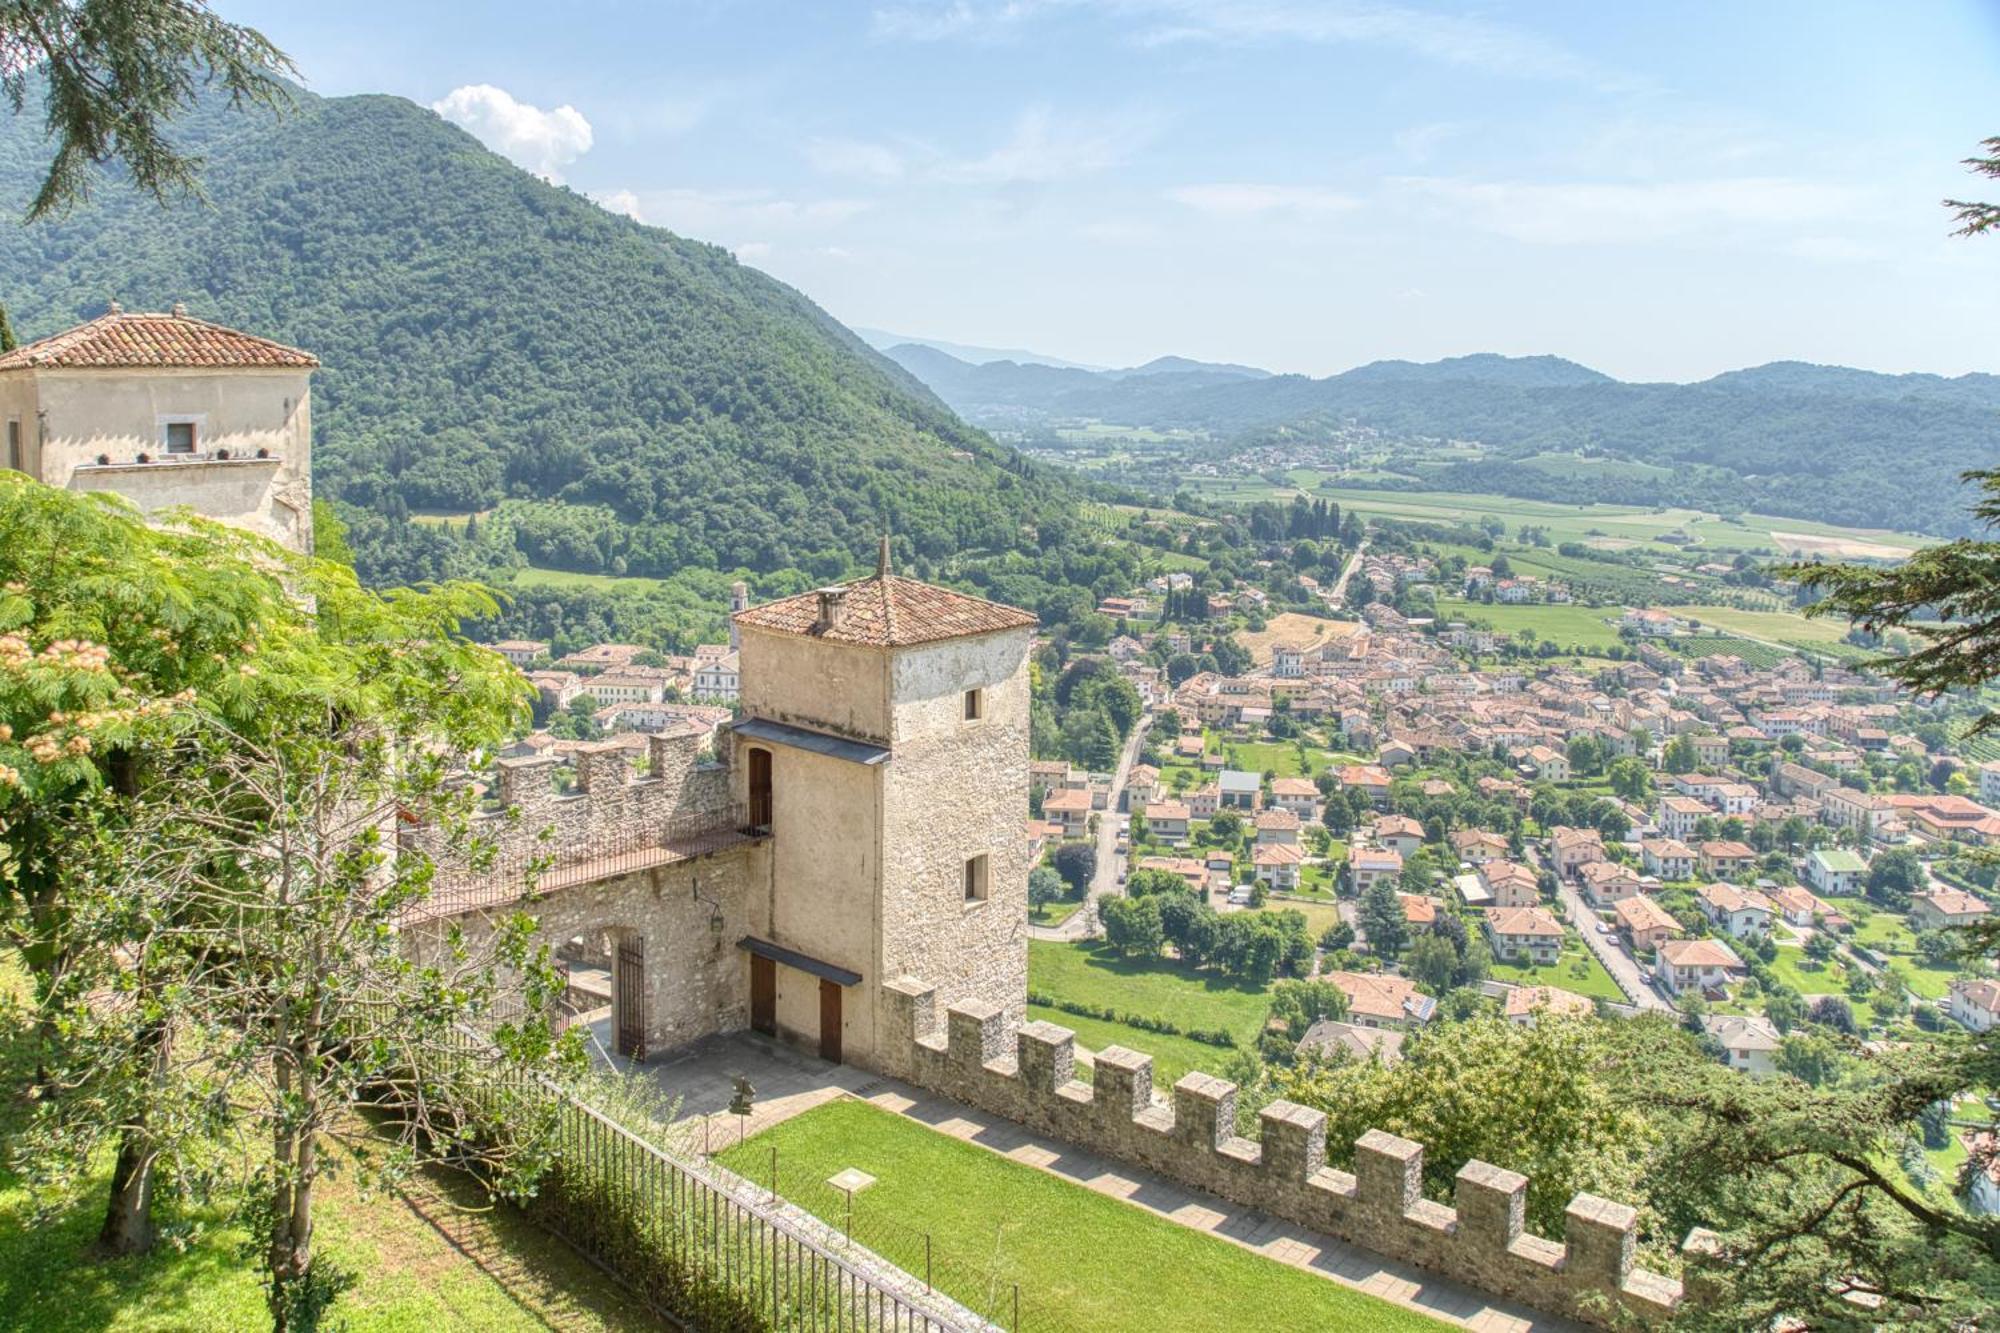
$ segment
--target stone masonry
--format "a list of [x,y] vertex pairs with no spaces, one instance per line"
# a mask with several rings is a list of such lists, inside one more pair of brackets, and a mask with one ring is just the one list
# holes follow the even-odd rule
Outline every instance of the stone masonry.
[[1665,1322],[1683,1298],[1679,1281],[1634,1266],[1636,1213],[1627,1205],[1581,1193],[1571,1202],[1561,1243],[1535,1236],[1524,1229],[1527,1177],[1477,1160],[1459,1170],[1453,1207],[1422,1197],[1423,1145],[1373,1129],[1357,1140],[1352,1172],[1327,1167],[1325,1114],[1287,1101],[1274,1102],[1261,1112],[1261,1142],[1236,1136],[1236,1086],[1213,1076],[1191,1072],[1173,1087],[1171,1106],[1154,1105],[1151,1056],[1114,1046],[1096,1053],[1092,1085],[1074,1079],[1074,1033],[1044,1021],[1014,1029],[997,1006],[973,1001],[950,1005],[940,1029],[935,989],[925,981],[904,977],[884,986],[884,1072],[1097,1152],[1145,1167],[1246,1206],[1543,1309],[1600,1325]]

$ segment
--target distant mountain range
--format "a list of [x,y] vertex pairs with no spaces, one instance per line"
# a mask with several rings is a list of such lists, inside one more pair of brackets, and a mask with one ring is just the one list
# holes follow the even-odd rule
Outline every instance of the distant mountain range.
[[[1686,504],[1727,511],[1751,510],[1856,525],[1956,534],[1970,531],[1961,471],[2000,466],[2000,375],[1894,375],[1784,361],[1728,373],[1694,384],[1626,383],[1561,357],[1479,354],[1426,363],[1385,360],[1319,379],[1166,359],[1135,371],[1090,371],[998,361],[975,365],[927,348],[887,348],[888,354],[970,422],[996,429],[1031,430],[1064,420],[1092,420],[1136,427],[1204,431],[1222,441],[1323,438],[1339,427],[1366,427],[1391,440],[1466,440],[1485,445],[1486,458],[1422,471],[1401,484],[1412,488],[1489,491],[1538,499]],[[1560,459],[1581,454],[1657,465],[1671,470],[1562,467]]]

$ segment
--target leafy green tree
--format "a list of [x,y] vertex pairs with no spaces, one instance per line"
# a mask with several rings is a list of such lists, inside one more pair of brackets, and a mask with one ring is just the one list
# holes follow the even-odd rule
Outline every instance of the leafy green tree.
[[1142,898],[1109,897],[1098,901],[1098,911],[1108,944],[1120,953],[1132,958],[1157,958],[1165,943],[1160,896],[1156,895]]
[[1027,884],[1028,899],[1032,906],[1042,906],[1062,899],[1068,891],[1065,881],[1056,871],[1045,865],[1037,865],[1029,873]]
[[1653,792],[1653,780],[1650,772],[1642,761],[1628,757],[1613,762],[1607,771],[1608,780],[1614,793],[1624,800],[1640,803],[1650,800]]
[[1926,875],[1921,859],[1913,849],[1906,847],[1894,847],[1877,854],[1869,866],[1864,885],[1868,897],[1895,911],[1906,910],[1913,895],[1925,887]]
[[1283,1023],[1288,1042],[1293,1045],[1302,1039],[1313,1024],[1323,1019],[1341,1019],[1348,1013],[1346,994],[1331,982],[1312,980],[1285,980],[1273,987],[1270,1017]]
[[1097,855],[1095,844],[1087,841],[1069,841],[1057,848],[1052,858],[1053,867],[1075,894],[1082,895],[1096,875]]
[[1699,767],[1699,756],[1691,736],[1685,735],[1676,736],[1663,750],[1662,762],[1666,772],[1677,775],[1692,773]]
[[1359,924],[1373,954],[1385,960],[1393,960],[1401,953],[1409,938],[1407,916],[1395,883],[1387,878],[1378,878],[1362,896],[1358,912]]

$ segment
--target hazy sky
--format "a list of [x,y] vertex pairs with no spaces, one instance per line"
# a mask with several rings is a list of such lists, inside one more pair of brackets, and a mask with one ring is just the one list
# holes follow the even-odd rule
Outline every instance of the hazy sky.
[[2000,238],[1951,240],[1939,198],[1981,190],[1956,164],[2000,128],[2000,0],[1691,4],[1386,4],[1269,0],[888,0],[878,3],[403,3],[215,0],[224,15],[255,23],[291,52],[317,93],[392,92],[437,108],[522,164],[649,222],[715,243],[802,289],[844,322],[1123,366],[1168,352],[1324,375],[1373,358],[1556,352],[1627,378],[1684,379],[1791,357],[1889,370],[2000,370]]

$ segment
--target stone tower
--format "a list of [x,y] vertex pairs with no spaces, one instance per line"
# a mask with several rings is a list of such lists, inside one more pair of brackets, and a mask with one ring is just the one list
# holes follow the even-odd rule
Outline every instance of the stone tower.
[[940,1004],[984,999],[1018,1020],[1025,1008],[1029,654],[1036,620],[1033,614],[891,574],[885,544],[876,576],[744,610],[732,618],[742,644],[742,716],[733,730],[733,770],[752,823],[769,827],[773,866],[765,903],[750,905],[751,936],[745,939],[752,1025],[851,1062],[875,1067],[882,985],[909,974],[935,981]]
[[740,632],[734,620],[734,616],[748,608],[748,586],[745,581],[739,580],[732,583],[730,591],[730,606],[731,620],[729,630],[729,645],[732,651],[741,650]]

